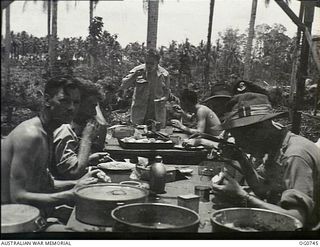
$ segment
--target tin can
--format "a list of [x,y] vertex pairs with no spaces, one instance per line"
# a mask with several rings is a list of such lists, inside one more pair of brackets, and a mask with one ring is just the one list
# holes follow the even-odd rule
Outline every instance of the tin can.
[[196,186],[195,187],[195,194],[198,195],[199,195],[201,203],[202,202],[209,202],[210,191],[210,187],[209,186],[205,186],[200,185]]
[[187,194],[189,195],[182,195],[177,197],[178,201],[178,206],[180,206],[188,208],[198,213],[199,211],[199,201],[200,197],[197,195],[191,194]]

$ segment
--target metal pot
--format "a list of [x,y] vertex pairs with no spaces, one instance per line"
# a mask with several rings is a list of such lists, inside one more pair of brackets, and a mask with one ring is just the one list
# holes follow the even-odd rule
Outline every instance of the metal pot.
[[98,184],[90,185],[77,189],[75,193],[76,197],[76,219],[84,223],[100,226],[112,226],[113,222],[111,215],[111,211],[118,206],[131,203],[141,202],[145,202],[149,193],[147,190],[134,186],[115,184]]
[[199,215],[192,210],[182,207],[173,205],[157,203],[137,203],[118,207],[111,212],[112,217],[114,220],[113,231],[118,232],[197,232],[199,227],[200,219]]
[[239,232],[251,232],[274,231],[293,231],[298,230],[302,228],[302,223],[294,217],[284,214],[273,211],[263,209],[253,208],[228,208],[219,210],[214,213],[211,218],[212,230],[214,232],[226,231]]
[[5,204],[1,206],[1,233],[8,233],[31,232],[38,232],[44,229],[46,225],[46,221],[40,216],[40,211],[35,207],[29,205],[19,204]]

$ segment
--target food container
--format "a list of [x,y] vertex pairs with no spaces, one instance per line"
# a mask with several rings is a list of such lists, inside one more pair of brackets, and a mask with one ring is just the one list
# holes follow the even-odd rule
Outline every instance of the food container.
[[114,220],[113,231],[116,232],[197,232],[199,227],[200,219],[199,215],[193,211],[183,207],[168,204],[154,203],[137,203],[118,207],[112,211],[111,215]]
[[210,193],[210,189],[211,190],[209,186],[205,186],[197,185],[199,186],[195,186],[195,194],[198,195],[199,195],[201,203],[202,202],[209,202]]
[[40,210],[35,207],[29,205],[19,204],[5,204],[1,206],[1,233],[8,233],[31,232],[38,232],[43,230],[46,226],[46,222],[40,215]]
[[124,181],[130,180],[130,176],[132,172],[132,170],[135,166],[134,164],[127,162],[123,162],[113,161],[111,162],[101,163],[97,165],[98,168],[102,170],[111,178],[111,182],[116,183],[118,183]]
[[133,127],[129,126],[117,126],[119,127],[115,127],[113,133],[113,137],[115,138],[119,138],[119,139],[132,136],[134,134],[135,130]]
[[134,186],[127,185],[113,184],[114,183],[109,184],[103,183],[105,184],[99,184],[89,185],[85,187],[79,188],[75,191],[76,199],[76,209],[75,211],[76,219],[84,223],[99,226],[112,226],[113,222],[111,215],[111,211],[118,206],[126,204],[141,202],[145,202],[149,193],[147,190]]
[[219,210],[212,214],[211,221],[212,227],[212,231],[215,232],[225,231],[226,232],[252,232],[275,231],[293,231],[302,229],[302,223],[294,217],[284,214],[273,211],[263,209],[253,208],[228,208]]
[[200,197],[198,195],[190,194],[188,195],[182,195],[177,197],[178,201],[178,206],[180,206],[188,208],[198,213],[199,211],[199,203]]
[[168,142],[150,142],[152,143],[146,142],[147,143],[139,142],[124,142],[123,140],[119,139],[118,140],[120,147],[121,147],[125,149],[171,149],[174,147],[174,143],[172,141]]

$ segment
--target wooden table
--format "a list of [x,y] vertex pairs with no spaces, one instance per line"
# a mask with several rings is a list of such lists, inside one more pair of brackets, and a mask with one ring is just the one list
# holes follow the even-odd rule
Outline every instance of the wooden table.
[[[153,202],[166,203],[170,204],[177,205],[177,196],[181,195],[194,194],[194,187],[197,185],[210,185],[210,178],[206,176],[202,176],[198,175],[198,166],[187,166],[193,170],[193,172],[189,179],[185,180],[176,181],[167,183],[165,188],[166,192],[165,194],[158,195],[155,197],[149,198],[149,202]],[[210,195],[210,201],[208,202],[199,202],[199,209],[200,221],[199,232],[211,232],[211,227],[210,218],[215,209],[212,207],[216,206],[211,202],[212,197],[214,196]],[[68,222],[67,226],[73,230],[79,232],[110,232],[113,230],[109,227],[101,227],[85,224],[78,221],[75,217],[75,209],[73,212]]]
[[202,161],[206,159],[208,151],[204,149],[204,150],[191,151],[187,150],[173,148],[171,149],[125,149],[119,146],[118,139],[113,138],[108,141],[105,147],[105,151],[107,151],[113,158],[117,160],[121,160],[125,158],[130,159],[135,159],[139,156],[144,157],[151,159],[158,155],[162,156],[163,162],[166,164],[193,165],[198,164]]

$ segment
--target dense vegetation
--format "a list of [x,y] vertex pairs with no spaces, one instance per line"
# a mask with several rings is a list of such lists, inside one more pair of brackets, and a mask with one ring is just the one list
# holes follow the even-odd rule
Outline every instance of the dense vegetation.
[[[120,45],[115,34],[111,34],[103,28],[102,18],[96,17],[95,22],[90,29],[90,35],[84,39],[80,37],[66,38],[58,41],[58,63],[59,73],[67,73],[86,78],[102,85],[107,96],[103,105],[106,111],[115,109],[114,104],[121,95],[115,93],[120,85],[122,77],[126,75],[131,68],[143,62],[146,48],[144,43],[131,43],[124,47]],[[183,88],[190,87],[198,91],[200,100],[210,96],[210,86],[215,83],[229,81],[231,74],[236,75],[239,79],[243,77],[244,49],[247,35],[241,33],[236,29],[230,28],[219,34],[219,38],[213,43],[210,54],[210,85],[204,85],[205,56],[206,44],[202,41],[196,45],[190,43],[187,38],[182,44],[172,40],[168,46],[162,46],[158,49],[162,57],[160,64],[170,72],[171,80],[171,88],[174,94],[179,95]],[[25,32],[12,33],[12,43],[10,55],[11,69],[9,87],[1,108],[2,132],[6,132],[22,121],[37,113],[41,105],[41,99],[44,83],[48,76],[48,42],[46,37],[35,37]],[[264,86],[278,86],[282,96],[290,81],[293,59],[293,52],[295,45],[295,38],[291,38],[286,35],[286,28],[280,24],[269,25],[265,24],[256,27],[252,63],[252,81]],[[280,96],[278,106],[285,107],[285,103]],[[312,77],[316,70],[312,64],[309,73]],[[124,107],[130,105],[129,98],[124,102]],[[308,137],[315,140],[318,132]],[[3,51],[3,39],[1,42]]]

